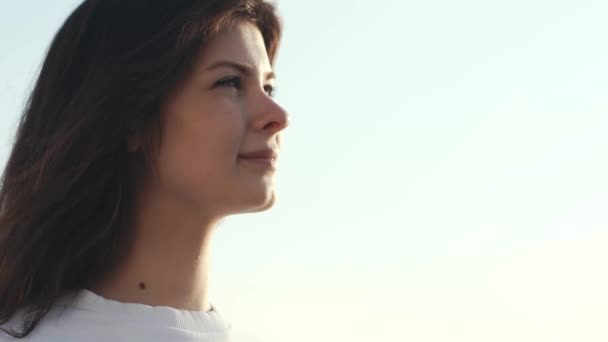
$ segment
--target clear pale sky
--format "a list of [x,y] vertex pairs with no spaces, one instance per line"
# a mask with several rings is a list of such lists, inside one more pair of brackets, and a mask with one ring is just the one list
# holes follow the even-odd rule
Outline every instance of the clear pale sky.
[[[284,145],[277,172],[278,203],[268,212],[229,217],[217,232],[213,249],[211,301],[235,327],[264,342],[336,341],[495,342],[519,341],[608,341],[608,96],[608,4],[605,0],[421,1],[361,1],[281,0],[278,5],[285,22],[284,41],[277,60],[278,101],[291,112],[292,124],[284,133]],[[5,164],[18,116],[52,35],[79,0],[5,1],[0,12],[0,167]]]

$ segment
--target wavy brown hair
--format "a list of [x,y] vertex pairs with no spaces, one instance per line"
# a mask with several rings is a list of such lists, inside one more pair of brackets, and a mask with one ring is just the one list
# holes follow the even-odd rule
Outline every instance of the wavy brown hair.
[[[49,311],[56,300],[71,292],[90,287],[112,272],[128,248],[132,237],[131,221],[136,178],[149,169],[160,141],[160,109],[168,94],[184,79],[209,39],[238,20],[249,20],[261,30],[271,62],[277,51],[281,28],[274,6],[261,0],[86,0],[73,11],[54,37],[20,121],[10,156],[4,170],[0,186],[0,326],[13,318],[23,309],[22,332],[1,328],[4,332],[20,338],[28,335]],[[147,137],[148,144],[136,152],[128,152],[127,141],[134,133]]]

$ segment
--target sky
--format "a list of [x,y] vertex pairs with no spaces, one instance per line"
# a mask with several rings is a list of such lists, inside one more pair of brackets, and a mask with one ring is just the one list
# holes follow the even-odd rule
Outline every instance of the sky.
[[[283,145],[276,176],[277,202],[270,211],[228,217],[214,236],[210,300],[233,325],[258,341],[416,341],[496,341],[608,341],[608,298],[608,110],[608,2],[602,0],[422,1],[362,1],[278,0],[278,7],[284,22],[284,37],[275,67],[277,75],[277,101],[291,113],[291,125],[283,132]],[[18,117],[52,36],[79,0],[34,1],[24,0],[4,3],[0,18],[0,164],[4,166]]]

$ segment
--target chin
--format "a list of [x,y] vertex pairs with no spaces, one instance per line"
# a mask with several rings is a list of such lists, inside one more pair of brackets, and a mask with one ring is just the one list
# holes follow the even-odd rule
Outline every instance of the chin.
[[251,213],[267,211],[273,207],[276,201],[276,195],[274,191],[272,191],[262,198],[255,201],[254,200],[255,204],[250,204],[253,202],[249,202],[249,204],[245,210],[241,211],[241,213]]

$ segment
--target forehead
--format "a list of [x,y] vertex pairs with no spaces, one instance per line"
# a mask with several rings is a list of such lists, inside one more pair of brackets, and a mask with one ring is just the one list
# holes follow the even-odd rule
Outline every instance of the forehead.
[[270,71],[271,69],[263,37],[259,29],[252,23],[245,21],[239,21],[216,35],[207,43],[200,57],[198,64],[202,68],[221,60],[227,60],[250,65],[262,71]]

